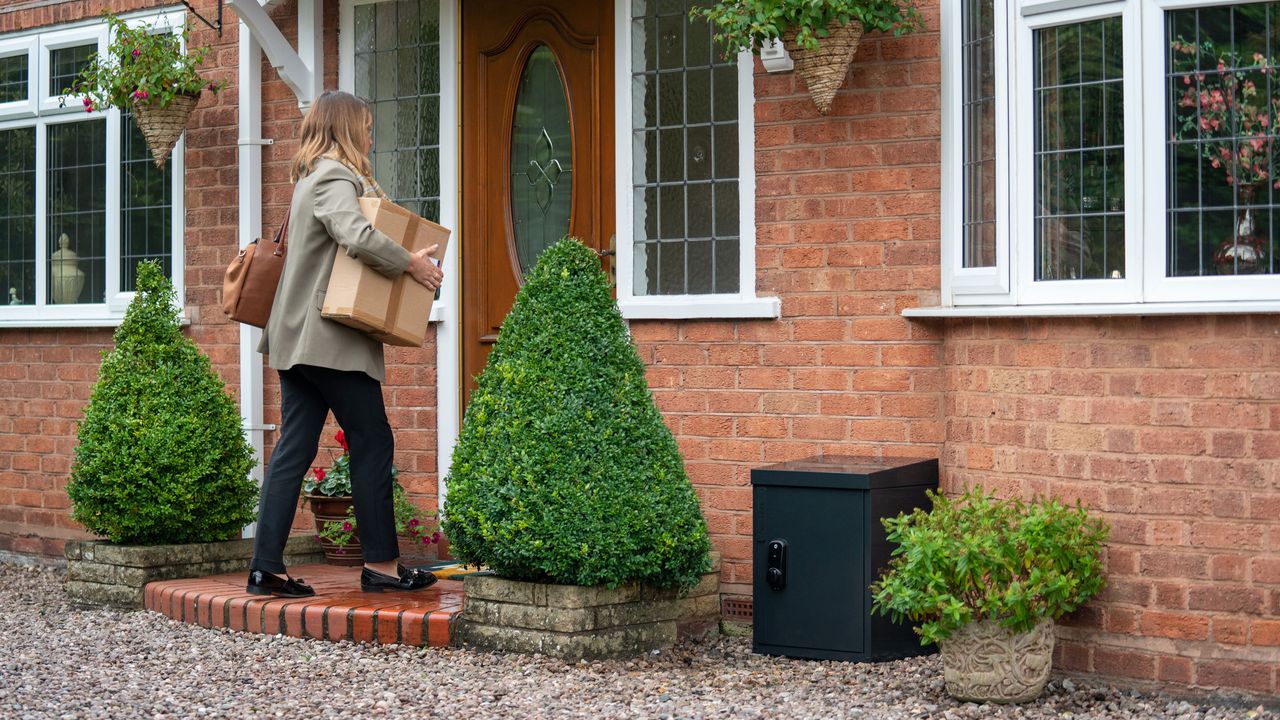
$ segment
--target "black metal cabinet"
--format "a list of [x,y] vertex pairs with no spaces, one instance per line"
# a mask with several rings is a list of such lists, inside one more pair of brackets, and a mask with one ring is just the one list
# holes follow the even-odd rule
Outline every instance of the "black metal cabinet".
[[893,546],[886,540],[881,518],[929,506],[925,491],[938,488],[938,460],[865,458],[846,456],[817,456],[752,470],[753,500],[753,650],[758,653],[808,658],[871,661],[894,659],[933,652],[932,646],[922,646],[908,624],[896,625],[887,617],[871,614],[870,585],[888,565]]

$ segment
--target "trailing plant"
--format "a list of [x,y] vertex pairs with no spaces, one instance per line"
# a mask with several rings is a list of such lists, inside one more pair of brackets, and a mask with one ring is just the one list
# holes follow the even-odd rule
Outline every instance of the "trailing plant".
[[112,106],[127,109],[138,103],[165,108],[178,96],[198,96],[204,88],[216,93],[225,83],[207,81],[198,71],[208,52],[208,47],[196,48],[183,52],[189,36],[189,27],[184,25],[176,35],[170,28],[159,28],[153,25],[132,25],[109,13],[104,13],[111,39],[105,53],[98,54],[63,93],[81,95],[87,112]]
[[251,446],[244,440],[240,412],[205,355],[181,332],[173,287],[154,260],[138,264],[137,291],[115,336],[115,348],[106,354],[78,432],[79,443],[67,487],[74,518],[92,532],[118,543],[147,545],[226,540],[254,519],[257,486],[248,476],[255,463]]
[[983,619],[995,621],[1014,632],[1027,632],[1045,618],[1055,619],[1078,608],[1101,590],[1105,582],[1100,552],[1110,530],[1101,519],[1091,518],[1078,503],[1073,509],[1052,498],[1029,503],[998,499],[977,487],[956,501],[931,491],[932,510],[882,519],[889,541],[897,544],[889,569],[872,587],[874,611],[898,621],[911,620],[923,644],[943,640],[970,622]]
[[659,586],[692,586],[709,566],[707,529],[675,441],[654,404],[641,362],[612,296],[609,282],[594,251],[567,237],[543,252],[520,290],[473,392],[452,459],[442,523],[454,556],[467,563],[485,565],[503,577],[581,585],[617,585],[633,581]]
[[[436,527],[436,514],[422,511],[409,500],[402,486],[396,482],[393,493],[396,534],[408,537],[412,541],[425,545],[438,544],[443,537]],[[353,506],[348,508],[346,520],[340,521],[328,521],[316,537],[330,542],[340,549],[345,548],[357,537],[358,524]]]
[[913,0],[719,0],[704,6],[696,6],[690,11],[691,17],[704,17],[715,25],[714,39],[724,45],[726,57],[748,49],[756,54],[770,41],[778,39],[789,29],[796,30],[795,43],[805,50],[817,50],[829,33],[828,28],[830,24],[846,25],[853,21],[860,23],[865,31],[891,32],[897,36],[917,30],[922,26],[922,18]]

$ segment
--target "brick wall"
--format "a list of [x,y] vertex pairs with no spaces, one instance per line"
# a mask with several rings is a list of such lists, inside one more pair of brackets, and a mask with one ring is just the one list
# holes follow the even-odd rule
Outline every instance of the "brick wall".
[[946,446],[943,459],[950,491],[978,483],[1015,497],[1051,494],[1101,513],[1113,527],[1107,558],[1109,586],[1099,599],[1060,630],[1059,666],[1143,680],[1155,680],[1276,694],[1280,659],[1280,317],[1272,315],[1133,318],[951,321],[944,328]]
[[[75,428],[96,379],[102,351],[111,347],[111,329],[0,329],[0,550],[60,556],[65,539],[88,537],[70,517],[69,502],[64,489],[76,446]],[[210,357],[233,393],[238,387],[238,331],[223,319],[218,303],[222,272],[236,252],[236,27],[233,21],[222,37],[196,22],[191,37],[193,46],[213,46],[205,67],[211,79],[228,79],[232,86],[218,96],[206,92],[192,117],[186,150],[188,174],[185,197],[187,216],[186,308],[192,322],[187,331]],[[5,0],[0,1],[0,34],[98,18],[103,5],[97,1]],[[149,0],[112,0],[112,10],[121,13],[148,8],[172,7],[172,3]],[[215,15],[213,0],[199,0],[194,4],[207,18]]]

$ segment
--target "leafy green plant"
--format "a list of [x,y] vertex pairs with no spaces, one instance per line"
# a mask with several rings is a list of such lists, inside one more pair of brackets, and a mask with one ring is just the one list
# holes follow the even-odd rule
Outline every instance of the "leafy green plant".
[[[403,488],[397,483],[394,487],[393,496],[396,533],[424,545],[438,544],[443,538],[436,525],[437,514],[425,512],[416,507],[408,498]],[[345,548],[357,537],[358,524],[353,507],[349,507],[345,521],[328,521],[316,537],[329,541],[340,549]]]
[[223,87],[223,83],[210,82],[201,76],[197,68],[203,63],[209,49],[205,47],[182,51],[189,37],[189,28],[184,26],[177,35],[168,29],[147,25],[132,25],[109,13],[104,13],[111,39],[105,53],[98,54],[63,94],[82,94],[84,107],[90,112],[112,106],[127,109],[137,102],[164,108],[178,95],[197,96],[206,88],[215,92]]
[[913,0],[719,0],[712,4],[692,8],[691,17],[704,17],[715,25],[714,39],[723,44],[727,57],[747,49],[756,53],[769,41],[780,38],[786,30],[796,29],[796,45],[807,50],[816,50],[829,34],[828,27],[833,21],[841,26],[857,20],[866,31],[890,32],[899,35],[917,30],[922,26],[922,18]]
[[932,509],[883,519],[888,540],[897,544],[889,570],[872,586],[874,610],[897,621],[911,620],[924,643],[941,641],[973,620],[994,620],[1014,632],[1026,632],[1045,618],[1055,619],[1078,608],[1101,590],[1105,582],[1100,552],[1110,530],[1101,519],[1091,518],[1079,505],[1071,509],[1052,498],[1029,503],[998,499],[977,487],[956,501],[931,492]]
[[709,543],[705,522],[675,441],[654,404],[642,364],[615,303],[597,255],[575,239],[565,238],[542,254],[516,298],[468,406],[450,470],[443,523],[454,556],[470,564],[484,564],[503,577],[582,585],[617,585],[635,580],[656,586],[692,586],[709,566]]
[[143,545],[227,540],[253,519],[258,486],[247,476],[255,464],[251,446],[244,440],[239,409],[205,355],[181,332],[173,287],[155,261],[138,264],[137,292],[115,336],[115,348],[106,354],[78,432],[79,442],[67,489],[73,505],[73,517],[90,531],[118,543]]
[[[349,448],[344,431],[340,430],[335,433],[335,440],[342,449],[342,453],[336,457],[328,469],[317,467],[312,468],[312,473],[305,478],[302,489],[303,495],[317,495],[331,497],[348,497],[352,495]],[[392,464],[391,471],[392,481],[398,484],[399,470]]]

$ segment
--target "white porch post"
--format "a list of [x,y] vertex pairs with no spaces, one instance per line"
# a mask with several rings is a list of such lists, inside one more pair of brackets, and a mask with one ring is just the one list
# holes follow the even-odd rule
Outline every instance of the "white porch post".
[[272,4],[275,0],[227,0],[227,5],[240,19],[278,73],[281,79],[297,96],[300,109],[304,113],[319,94],[323,83],[323,0],[298,0],[299,43],[297,52],[293,49],[264,9]]

